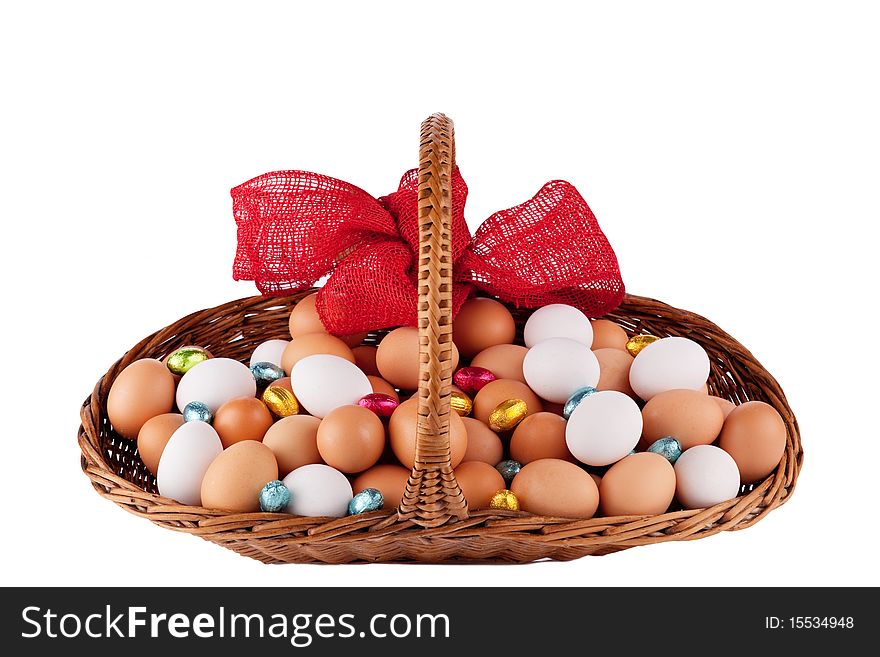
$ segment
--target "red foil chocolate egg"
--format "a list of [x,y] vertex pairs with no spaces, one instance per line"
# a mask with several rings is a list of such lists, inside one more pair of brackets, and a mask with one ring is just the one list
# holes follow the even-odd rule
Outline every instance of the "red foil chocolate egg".
[[496,376],[489,370],[485,368],[472,366],[462,368],[455,372],[453,379],[454,384],[467,394],[473,395],[489,383],[496,380]]
[[361,398],[356,404],[371,411],[381,418],[389,418],[400,403],[390,395],[382,393],[370,393]]

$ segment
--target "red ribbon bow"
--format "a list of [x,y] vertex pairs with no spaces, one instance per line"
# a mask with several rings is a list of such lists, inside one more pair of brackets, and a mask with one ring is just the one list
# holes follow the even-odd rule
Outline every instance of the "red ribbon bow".
[[[405,173],[396,192],[377,200],[359,188],[338,179],[303,171],[283,171],[264,174],[232,189],[234,213],[238,229],[238,246],[233,268],[234,280],[253,280],[262,294],[281,295],[308,288],[324,276],[330,275],[317,297],[317,311],[328,330],[337,336],[416,323],[418,230],[417,215],[418,177],[415,168]],[[468,189],[456,166],[453,172],[452,200],[453,312],[477,289],[517,306],[536,307],[553,303],[571,304],[592,318],[606,314],[621,302],[625,293],[616,257],[589,206],[571,184],[558,180],[549,182],[529,201],[491,215],[471,237],[463,214]]]

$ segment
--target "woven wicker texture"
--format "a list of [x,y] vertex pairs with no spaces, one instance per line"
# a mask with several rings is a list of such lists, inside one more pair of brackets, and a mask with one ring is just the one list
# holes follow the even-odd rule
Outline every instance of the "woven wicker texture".
[[[423,123],[419,175],[419,220],[418,319],[422,353],[416,462],[400,507],[344,518],[315,518],[263,513],[232,513],[183,505],[157,494],[155,480],[137,456],[135,443],[117,436],[107,419],[106,402],[113,380],[129,363],[144,357],[161,358],[182,345],[197,344],[217,355],[246,361],[255,347],[267,339],[287,337],[289,310],[313,289],[285,297],[250,297],[194,313],[143,339],[111,367],[82,406],[78,441],[82,453],[81,466],[97,492],[126,510],[166,528],[189,533],[266,563],[321,562],[527,562],[544,558],[566,560],[671,540],[690,540],[750,526],[787,500],[794,488],[803,458],[797,423],[779,385],[746,348],[707,319],[651,299],[630,295],[609,317],[632,335],[684,336],[704,346],[711,359],[710,392],[738,403],[757,399],[773,405],[787,423],[786,451],[777,469],[762,482],[742,488],[740,496],[707,509],[675,510],[656,516],[602,517],[584,520],[534,516],[524,512],[478,511],[469,514],[451,469],[448,438],[451,349],[451,327],[450,192],[454,161],[453,129],[447,118],[436,114]],[[528,313],[512,307],[520,334]],[[374,345],[380,336],[373,331],[365,341]]]
[[437,113],[423,123],[420,146],[419,189],[418,206],[419,224],[418,314],[420,342],[420,371],[418,397],[418,420],[415,462],[399,511],[399,520],[410,520],[423,527],[438,527],[453,518],[464,520],[467,516],[467,504],[453,474],[449,435],[450,398],[452,371],[452,313],[451,176],[453,165],[453,126],[447,117]]
[[[632,334],[677,335],[693,339],[703,345],[711,357],[710,391],[738,403],[755,399],[769,403],[780,412],[788,428],[786,451],[778,467],[766,480],[742,490],[740,497],[703,510],[678,510],[657,516],[598,518],[589,520],[537,517],[521,512],[476,511],[466,520],[424,530],[410,520],[398,521],[397,510],[383,510],[359,516],[337,519],[308,518],[262,513],[238,514],[181,505],[156,493],[155,481],[137,456],[135,443],[118,437],[111,429],[106,413],[106,398],[113,380],[125,366],[143,356],[160,358],[181,345],[201,344],[215,354],[246,361],[255,347],[268,338],[285,338],[290,307],[309,292],[281,298],[251,297],[191,314],[139,342],[100,379],[82,408],[78,440],[82,453],[81,466],[98,493],[123,508],[168,529],[190,533],[266,563],[313,562],[331,563],[416,561],[525,562],[545,558],[565,560],[671,540],[690,540],[750,526],[788,499],[794,488],[803,458],[796,420],[777,382],[742,345],[707,319],[651,299],[629,295],[619,309],[608,316]],[[521,329],[527,314],[517,313],[518,324]],[[377,336],[373,333],[366,341],[374,343]]]

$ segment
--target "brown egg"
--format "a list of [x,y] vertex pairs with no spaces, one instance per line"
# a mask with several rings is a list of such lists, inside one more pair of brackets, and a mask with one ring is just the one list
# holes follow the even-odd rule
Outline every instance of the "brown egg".
[[396,508],[402,499],[405,491],[410,471],[396,464],[385,464],[374,466],[356,477],[352,484],[354,495],[368,488],[375,488],[382,493],[384,500],[383,508]]
[[[304,298],[298,302],[292,311],[289,320],[289,330],[292,338],[314,333],[328,333],[321,321],[316,309],[316,292]],[[359,333],[339,338],[349,347],[356,347],[361,344],[367,333]]]
[[141,359],[131,363],[118,374],[109,391],[107,402],[107,415],[114,429],[122,437],[135,440],[146,421],[156,416],[171,412],[175,402],[175,379],[166,366],[157,359]]
[[704,383],[699,389],[699,391],[706,395],[710,394],[709,393],[708,383]]
[[376,365],[376,360],[377,348],[373,346],[356,346],[351,350],[355,359],[355,363],[363,372],[369,376],[380,376],[379,371]]
[[468,509],[472,510],[489,508],[490,500],[495,493],[506,488],[504,479],[495,467],[480,461],[462,462],[454,471],[456,479],[468,503]]
[[472,359],[471,366],[486,368],[493,373],[497,379],[510,379],[525,383],[522,366],[524,358],[528,350],[525,346],[509,344],[502,344],[489,347],[483,350]]
[[[314,333],[325,333],[329,334],[321,321],[316,308],[316,293],[303,298],[292,310],[289,320],[289,330],[292,338]],[[367,334],[367,332],[339,337],[349,347],[356,347],[362,343]]]
[[280,419],[269,428],[263,438],[263,443],[272,450],[275,455],[278,465],[280,478],[284,477],[296,468],[309,464],[318,464],[323,462],[317,447],[317,436],[318,428],[321,423],[321,419],[307,415],[295,415]]
[[697,445],[710,444],[717,438],[724,421],[723,414],[720,407],[701,391],[678,389],[660,393],[647,402],[642,411],[643,421],[643,437],[648,446],[661,437],[672,436],[680,441],[683,451]]
[[368,379],[370,382],[373,392],[378,393],[386,394],[399,401],[399,397],[398,393],[392,385],[380,377],[372,375],[368,375]]
[[785,451],[787,432],[785,422],[777,411],[770,405],[759,401],[750,401],[736,407],[727,417],[722,428],[718,444],[725,451],[732,456],[738,467],[743,483],[754,483],[768,476],[778,465]]
[[472,416],[488,425],[489,416],[498,404],[509,399],[520,399],[526,402],[529,415],[543,411],[542,403],[535,393],[525,384],[515,380],[505,379],[497,379],[484,386],[474,398],[473,411]]
[[503,445],[497,434],[480,421],[470,417],[461,417],[467,431],[467,449],[462,462],[477,461],[487,463],[493,467],[503,459]]
[[182,414],[174,413],[167,413],[151,418],[144,423],[139,432],[137,438],[138,453],[143,463],[152,474],[157,475],[159,461],[164,448],[174,431],[185,422]]
[[674,469],[667,459],[660,455],[648,452],[643,452],[630,455],[612,465],[601,479],[599,490],[602,510],[605,516],[631,515],[658,515],[666,512],[673,500],[676,487],[676,479]]
[[303,335],[314,333],[325,333],[326,331],[317,313],[315,304],[316,300],[316,292],[303,298],[296,304],[291,312],[289,320],[289,330],[292,338],[296,338]]
[[569,462],[557,459],[541,459],[525,465],[512,481],[510,489],[518,498],[521,509],[534,514],[567,518],[589,519],[595,515],[599,502],[599,491],[592,477],[579,467]]
[[459,350],[466,358],[470,358],[487,348],[495,345],[512,343],[515,337],[516,329],[514,320],[509,310],[503,304],[493,299],[477,297],[468,300],[461,307],[453,322],[453,339]]
[[603,348],[593,352],[599,362],[600,370],[600,377],[596,388],[601,391],[609,390],[618,391],[630,396],[636,397],[629,383],[629,372],[634,359],[628,352],[617,349]]
[[609,348],[610,349],[625,350],[628,339],[628,335],[624,329],[612,321],[605,319],[591,320],[593,332],[593,338],[591,349],[595,351],[601,349]]
[[355,359],[351,349],[340,339],[325,333],[313,333],[304,335],[294,339],[286,346],[282,356],[282,367],[289,376],[294,365],[300,360],[306,357],[317,354],[327,354],[339,356],[353,363]]
[[715,396],[710,395],[709,398],[719,405],[722,411],[725,420],[731,412],[736,408],[736,405],[732,402],[730,400]]
[[[385,336],[379,345],[376,358],[376,364],[383,378],[394,386],[403,390],[414,390],[418,389],[420,356],[419,352],[419,336],[418,329],[414,327],[401,327],[392,331]],[[453,343],[452,348],[452,370],[456,370],[459,360],[459,353]]]
[[385,433],[383,424],[376,414],[365,408],[355,405],[347,405],[336,408],[323,418],[317,431],[317,447],[325,463],[344,473],[356,473],[364,471],[376,463],[382,454],[385,442]]
[[230,400],[219,407],[214,416],[213,426],[219,435],[224,448],[241,441],[261,441],[273,422],[272,415],[264,403],[258,399],[249,397],[243,397]]
[[539,412],[525,418],[515,429],[510,440],[510,457],[524,465],[530,462],[548,458],[565,460],[572,462],[576,461],[567,448],[565,436],[566,422],[562,416],[547,412]]
[[[414,464],[416,443],[418,400],[414,398],[402,403],[393,413],[389,422],[389,433],[391,446],[398,460],[407,468],[412,468]],[[450,435],[451,461],[453,468],[461,463],[467,450],[467,431],[461,418],[454,411],[450,416]]]
[[272,450],[262,443],[248,440],[231,445],[215,458],[208,468],[202,481],[201,492],[202,507],[239,512],[255,512],[260,510],[259,503],[260,492],[267,483],[278,479],[278,466]]

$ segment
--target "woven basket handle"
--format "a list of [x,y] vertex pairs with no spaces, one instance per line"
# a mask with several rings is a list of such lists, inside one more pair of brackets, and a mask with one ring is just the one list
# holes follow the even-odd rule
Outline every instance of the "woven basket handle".
[[418,395],[418,424],[414,466],[398,511],[400,520],[410,520],[424,527],[436,527],[454,519],[467,518],[467,504],[454,476],[451,461],[449,430],[452,369],[452,330],[451,177],[455,159],[453,122],[443,114],[433,114],[421,124],[418,209],[419,229],[418,312],[420,343],[420,375]]

